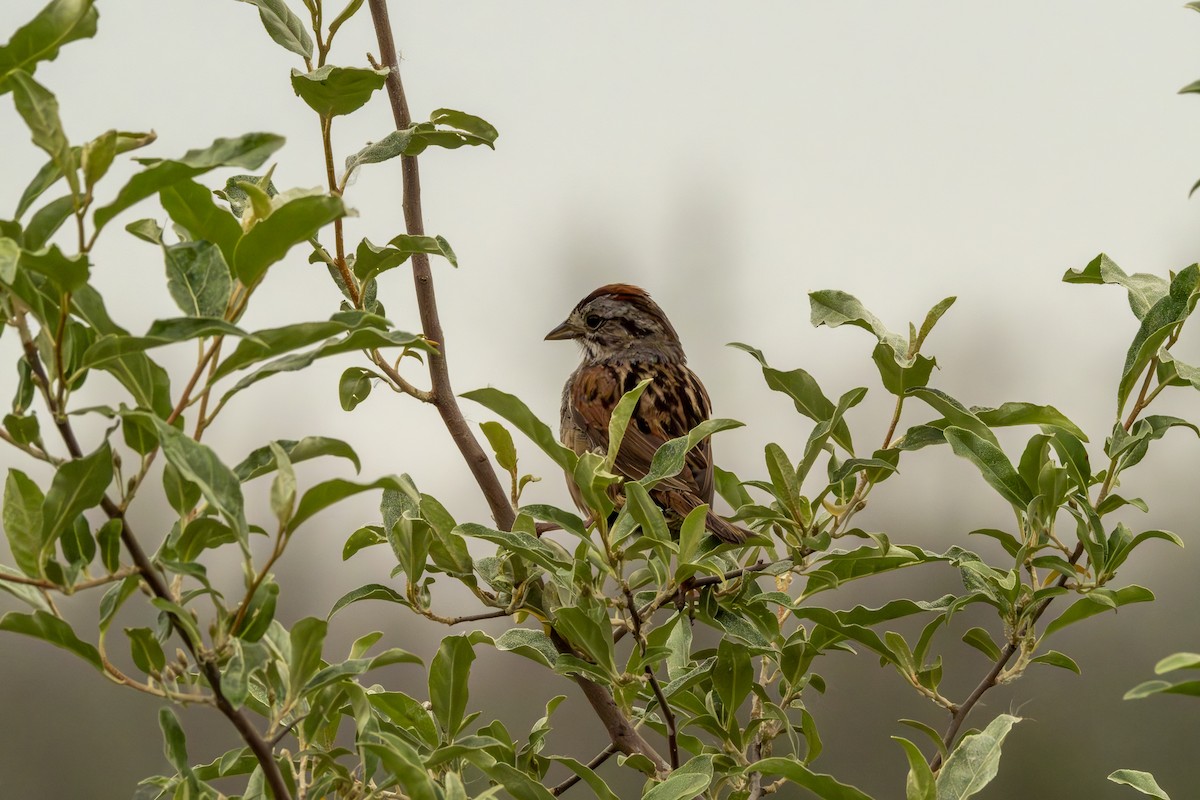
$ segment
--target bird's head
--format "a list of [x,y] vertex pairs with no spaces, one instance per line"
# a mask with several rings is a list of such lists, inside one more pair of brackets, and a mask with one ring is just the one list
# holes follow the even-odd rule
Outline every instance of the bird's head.
[[665,361],[685,361],[678,335],[662,310],[642,288],[626,284],[611,284],[596,289],[577,304],[565,321],[547,334],[545,340],[575,339],[582,346],[586,360],[602,360],[624,354],[652,357]]

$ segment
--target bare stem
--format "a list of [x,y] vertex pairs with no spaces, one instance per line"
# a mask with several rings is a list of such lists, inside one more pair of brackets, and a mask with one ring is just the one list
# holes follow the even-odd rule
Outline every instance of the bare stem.
[[[645,664],[645,671],[650,685],[664,717],[667,734],[670,762],[672,770],[679,768],[679,758],[676,721],[674,714],[667,701],[651,665]],[[626,600],[626,607],[629,614],[634,634],[643,657],[646,651],[646,641],[642,633],[641,617],[630,589],[626,583],[623,587]]]
[[[345,286],[351,301],[355,308],[362,308],[362,297],[357,284],[346,263],[345,254],[343,224],[341,218],[336,218],[334,222],[335,248],[335,265]],[[321,122],[322,143],[324,153],[327,183],[330,193],[338,196],[342,194],[335,172],[331,139],[331,131],[332,117],[322,117]]]

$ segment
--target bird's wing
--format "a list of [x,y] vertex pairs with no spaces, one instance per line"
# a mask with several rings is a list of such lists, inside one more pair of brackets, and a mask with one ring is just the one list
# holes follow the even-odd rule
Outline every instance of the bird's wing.
[[[648,474],[655,452],[668,440],[687,435],[691,429],[710,416],[710,400],[700,380],[686,366],[673,364],[641,364],[627,365],[595,364],[582,367],[576,374],[571,390],[570,406],[572,419],[594,448],[607,451],[610,416],[623,395],[648,376],[653,379],[643,393],[629,423],[615,460],[615,471],[628,479],[637,480]],[[713,496],[713,474],[710,441],[706,439],[688,453],[681,474],[658,483],[660,489],[686,492],[709,504]]]

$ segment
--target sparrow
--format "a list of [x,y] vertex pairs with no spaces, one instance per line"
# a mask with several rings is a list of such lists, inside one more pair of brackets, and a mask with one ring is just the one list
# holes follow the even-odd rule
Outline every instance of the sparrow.
[[[614,471],[626,480],[639,480],[648,473],[655,451],[668,440],[683,436],[711,415],[711,402],[702,382],[687,366],[683,349],[672,323],[644,289],[628,284],[610,284],[596,289],[580,301],[565,320],[546,335],[545,340],[575,340],[582,348],[582,362],[567,380],[562,393],[560,440],[576,453],[607,452],[610,415],[624,394],[649,377],[650,382],[639,399],[615,459]],[[724,542],[742,543],[751,534],[711,512],[714,483],[711,439],[704,439],[687,454],[683,470],[676,476],[659,481],[649,495],[663,511],[670,528],[676,532],[684,517],[699,505],[710,505],[704,524],[708,532]],[[568,487],[576,504],[585,514],[589,512],[577,487],[568,475]],[[624,498],[618,494],[614,498],[619,507]]]

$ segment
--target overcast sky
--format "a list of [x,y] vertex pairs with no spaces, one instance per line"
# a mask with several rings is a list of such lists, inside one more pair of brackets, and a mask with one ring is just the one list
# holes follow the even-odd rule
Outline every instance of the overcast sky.
[[[718,461],[746,476],[760,475],[762,446],[773,439],[798,456],[810,426],[764,387],[751,359],[724,343],[751,342],[779,368],[805,367],[833,397],[860,384],[871,393],[854,418],[857,438],[869,447],[882,437],[891,406],[869,359],[872,341],[864,331],[811,329],[806,292],[824,287],[849,290],[898,332],[947,294],[959,299],[925,347],[943,366],[933,383],[971,406],[1018,400],[1053,403],[1091,433],[1097,454],[1112,421],[1116,380],[1136,324],[1119,289],[1061,284],[1062,273],[1105,251],[1127,271],[1167,272],[1197,261],[1199,201],[1186,196],[1200,172],[1200,99],[1175,93],[1200,75],[1200,16],[1170,1],[1076,0],[1010,2],[498,3],[395,3],[392,11],[414,118],[444,106],[480,115],[500,129],[496,149],[432,150],[422,157],[426,228],[452,242],[461,266],[434,265],[455,385],[459,391],[490,384],[522,396],[545,420],[556,420],[560,386],[578,358],[571,345],[541,341],[578,299],[600,284],[622,280],[646,287],[671,317],[718,413],[750,423],[717,439]],[[274,177],[280,189],[323,181],[317,122],[287,82],[299,59],[269,42],[252,6],[216,0],[112,0],[102,3],[99,37],[70,45],[36,77],[58,95],[67,134],[77,144],[109,129],[156,130],[159,142],[142,154],[169,158],[223,137],[259,129],[287,136]],[[332,434],[358,444],[366,475],[407,471],[463,519],[487,516],[434,412],[380,389],[351,415],[337,406],[336,381],[350,359],[299,375],[280,376],[233,402],[206,439],[232,462],[268,439]],[[977,476],[948,452],[923,451],[897,479],[881,487],[861,523],[939,549],[1005,513]],[[125,213],[99,240],[92,274],[118,320],[137,334],[172,310],[158,252],[120,230],[130,220],[164,214],[149,202]],[[356,582],[386,580],[388,567],[362,557],[287,598],[288,577],[303,581],[313,564],[338,562],[343,537],[371,516],[366,498],[281,567],[287,614],[320,613]],[[1198,446],[1182,437],[1161,443],[1128,493],[1144,495],[1158,515],[1142,527],[1174,527],[1193,543]],[[1067,684],[1021,684],[1010,696],[1045,721],[1013,736],[1048,747],[1072,725],[1053,728],[1050,700],[1109,679],[1120,714],[1119,692],[1146,677],[1159,656],[1198,645],[1195,625],[1190,643],[1164,632],[1119,674],[1108,675],[1101,642],[1091,671]],[[298,248],[267,279],[242,323],[248,329],[326,317],[336,309],[336,291]],[[351,245],[366,235],[379,244],[400,232],[398,162],[364,167],[345,199],[362,214],[346,224]],[[1194,547],[1182,554],[1148,550],[1129,578],[1166,586],[1153,617],[1196,613]],[[8,214],[42,160],[7,98],[0,98],[0,217]],[[382,95],[355,116],[337,120],[333,135],[339,159],[390,132],[392,119]],[[381,280],[381,297],[399,328],[418,329],[409,276],[402,268]],[[374,41],[365,9],[340,32],[331,63],[363,65]],[[520,442],[524,465],[546,477],[528,499],[570,504],[553,466]],[[0,672],[22,675],[61,653],[44,648],[17,654],[11,637],[0,644]],[[888,763],[858,781],[866,788],[894,786],[904,761],[880,733]],[[0,40],[37,10],[42,0],[8,0],[0,5]],[[1179,787],[1200,783],[1200,764],[1166,761]],[[40,786],[19,757],[0,766],[20,787]],[[1161,408],[1197,417],[1196,395],[1178,391]],[[1200,337],[1193,329],[1180,344],[1180,357],[1200,362]],[[1093,797],[1109,797],[1100,772],[1078,776]],[[101,379],[80,395],[79,404],[111,400]],[[179,386],[193,352],[185,347],[170,360]],[[99,195],[111,197],[132,168],[116,168]],[[15,337],[0,340],[4,364],[16,359]],[[7,396],[14,374],[3,366],[0,396]],[[854,731],[830,734],[853,751]],[[900,427],[929,418],[918,406]],[[489,418],[467,404],[473,422]]]

